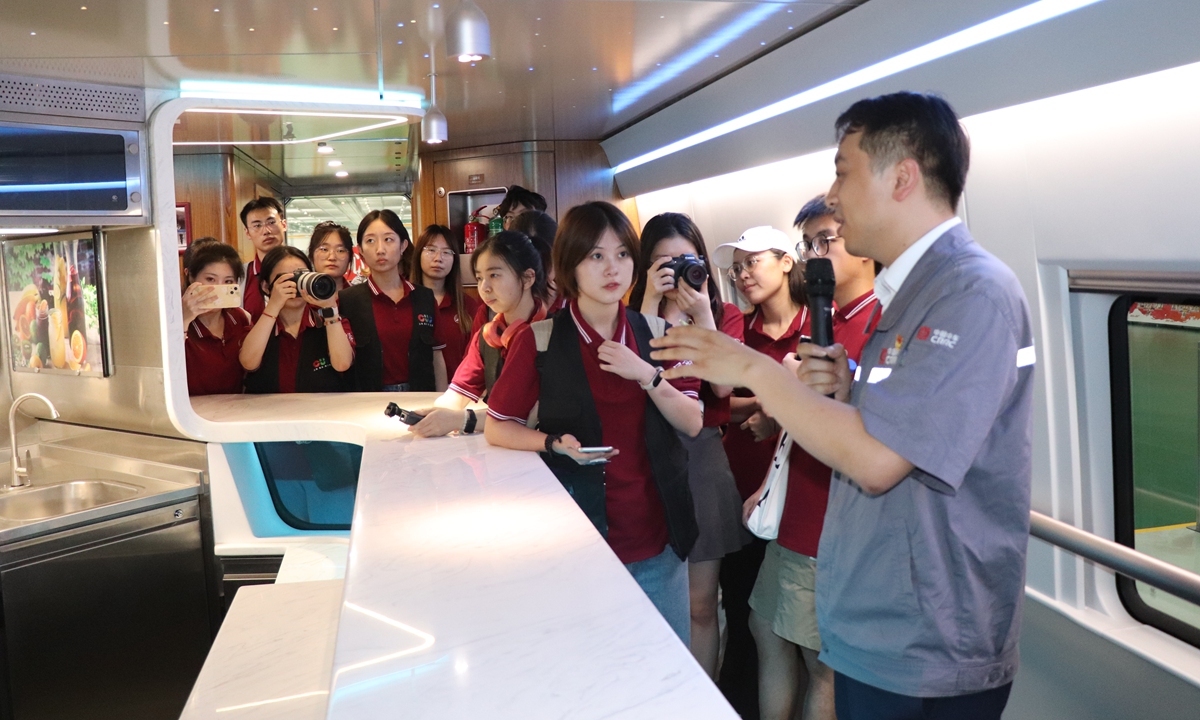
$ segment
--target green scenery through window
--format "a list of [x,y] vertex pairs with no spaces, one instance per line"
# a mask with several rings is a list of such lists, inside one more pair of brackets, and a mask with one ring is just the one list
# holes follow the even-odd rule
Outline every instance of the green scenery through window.
[[[1136,550],[1183,568],[1200,574],[1200,534],[1196,528],[1200,503],[1200,477],[1198,420],[1200,363],[1200,305],[1134,302],[1128,312],[1128,325],[1130,425],[1132,439],[1134,540]],[[1200,629],[1200,607],[1141,583],[1136,584],[1138,593],[1147,605]]]

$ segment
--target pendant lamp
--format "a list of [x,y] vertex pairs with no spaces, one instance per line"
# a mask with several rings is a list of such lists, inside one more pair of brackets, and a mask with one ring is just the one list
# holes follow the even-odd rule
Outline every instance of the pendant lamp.
[[430,81],[430,103],[421,122],[421,135],[424,142],[428,144],[439,144],[448,140],[448,126],[446,117],[436,105],[436,75],[433,50],[431,46],[430,59],[431,66]]
[[447,55],[463,63],[480,61],[491,56],[490,27],[486,14],[471,0],[462,0],[446,20],[445,34]]

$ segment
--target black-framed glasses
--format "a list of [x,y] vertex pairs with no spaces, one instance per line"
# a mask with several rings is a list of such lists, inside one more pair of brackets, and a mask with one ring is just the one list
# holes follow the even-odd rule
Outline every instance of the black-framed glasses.
[[840,236],[821,233],[808,240],[803,240],[799,243],[801,254],[806,254],[810,253],[817,257],[821,257],[827,254],[831,242],[841,238]]

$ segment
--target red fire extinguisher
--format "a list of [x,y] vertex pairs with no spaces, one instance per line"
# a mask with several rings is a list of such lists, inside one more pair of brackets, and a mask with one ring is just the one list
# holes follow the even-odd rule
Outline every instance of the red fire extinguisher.
[[488,235],[488,225],[483,219],[481,213],[488,206],[484,205],[477,209],[471,216],[471,221],[464,226],[464,252],[469,254],[474,252],[478,245],[486,239]]

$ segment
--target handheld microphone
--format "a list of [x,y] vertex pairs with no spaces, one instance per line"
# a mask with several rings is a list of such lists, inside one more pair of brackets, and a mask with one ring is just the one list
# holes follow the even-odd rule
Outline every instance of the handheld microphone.
[[833,300],[836,283],[832,262],[827,258],[814,258],[806,261],[805,274],[806,288],[810,318],[812,342],[821,347],[827,347],[834,344],[833,331]]

